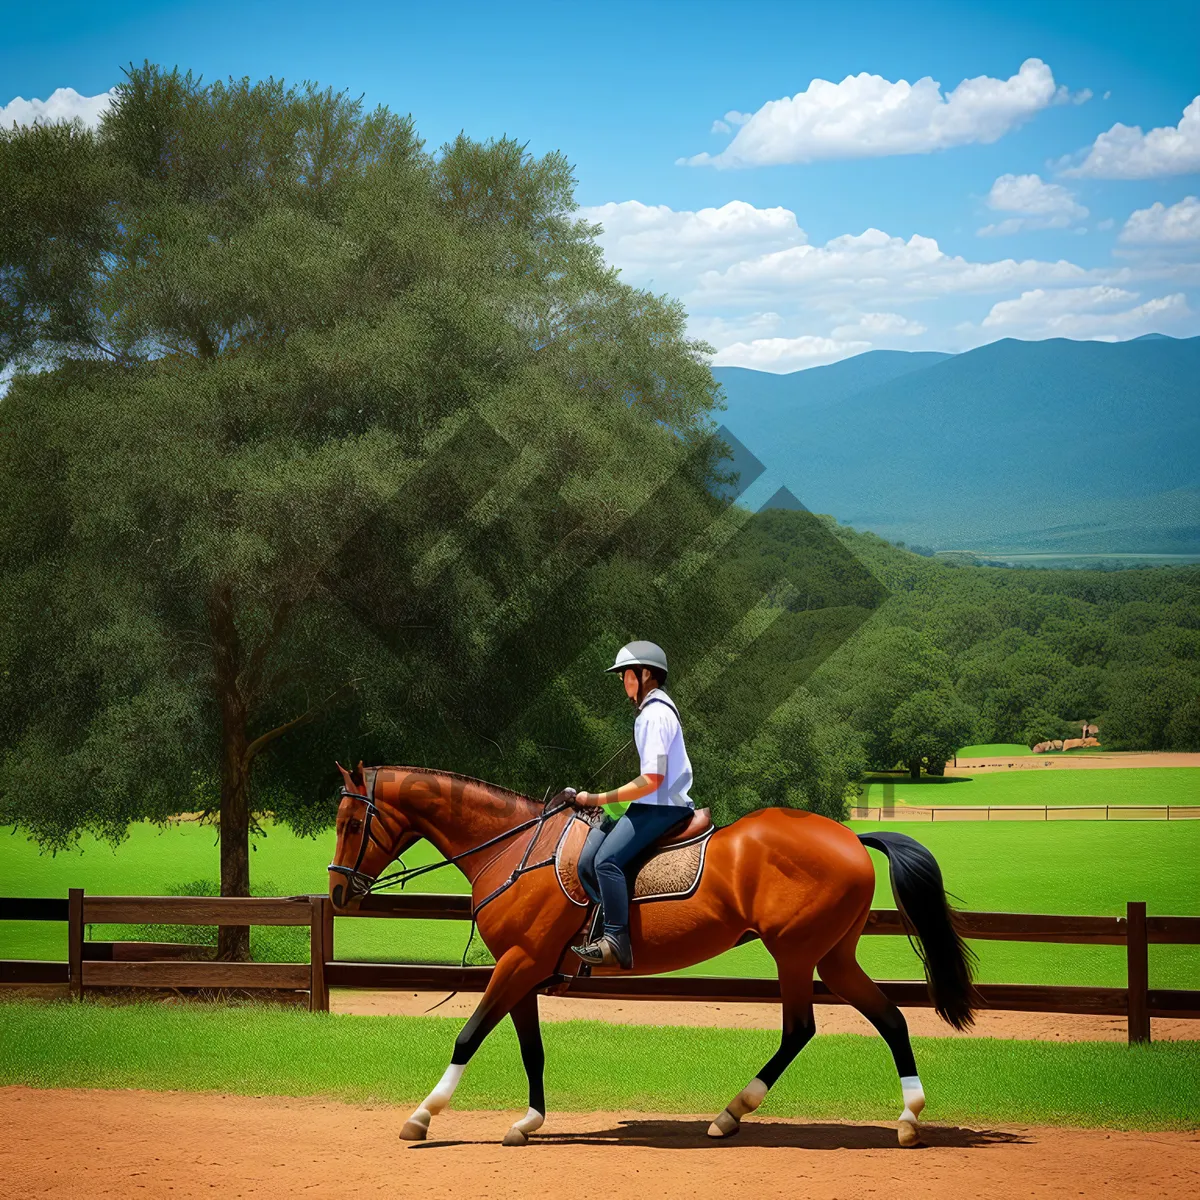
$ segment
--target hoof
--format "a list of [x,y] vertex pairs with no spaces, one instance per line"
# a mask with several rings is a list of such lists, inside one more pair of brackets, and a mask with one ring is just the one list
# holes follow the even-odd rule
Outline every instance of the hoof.
[[897,1128],[899,1145],[904,1148],[913,1148],[923,1144],[922,1139],[917,1123],[909,1120],[899,1120]]
[[514,1126],[508,1131],[503,1139],[502,1145],[508,1147],[524,1146],[528,1144],[529,1138],[524,1132]]
[[426,1140],[431,1118],[431,1114],[423,1108],[418,1110],[406,1122],[399,1135],[400,1139],[408,1141],[421,1141]]
[[730,1137],[740,1132],[740,1123],[726,1110],[720,1114],[709,1126],[707,1133],[710,1138],[721,1139]]

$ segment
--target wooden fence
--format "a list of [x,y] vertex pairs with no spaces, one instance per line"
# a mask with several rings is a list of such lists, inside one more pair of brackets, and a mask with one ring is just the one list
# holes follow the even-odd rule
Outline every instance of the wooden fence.
[[852,805],[849,815],[851,820],[940,822],[953,821],[993,821],[1132,820],[1200,820],[1200,805],[1093,805],[1053,806],[1011,805],[995,806],[939,805],[924,806],[892,803],[877,805]]
[[[289,989],[307,991],[312,1011],[328,1011],[330,986],[470,992],[484,991],[492,968],[342,961],[335,954],[335,919],[471,919],[469,896],[407,893],[370,896],[356,913],[335,913],[326,895],[271,899],[85,896],[83,889],[71,889],[68,899],[0,899],[0,920],[67,921],[68,961],[0,960],[0,984],[67,983],[73,996],[81,997],[85,988],[113,986]],[[977,989],[989,1009],[1125,1016],[1130,1043],[1150,1041],[1150,1017],[1200,1018],[1200,990],[1151,989],[1147,948],[1152,944],[1200,945],[1200,917],[1147,916],[1145,903],[1128,903],[1125,917],[1071,916],[974,912],[961,912],[964,932],[970,939],[1125,946],[1127,963],[1127,987],[1107,987],[983,984]],[[193,960],[197,947],[139,942],[85,942],[86,924],[305,925],[310,929],[310,963],[230,963]],[[555,989],[556,994],[599,999],[779,1003],[779,987],[776,979],[708,976],[612,976],[569,980]],[[930,1007],[925,981],[885,981],[879,985],[893,1002],[903,1007]],[[897,911],[872,910],[864,934],[903,937],[906,932]],[[819,1003],[841,1003],[818,981],[814,998]]]

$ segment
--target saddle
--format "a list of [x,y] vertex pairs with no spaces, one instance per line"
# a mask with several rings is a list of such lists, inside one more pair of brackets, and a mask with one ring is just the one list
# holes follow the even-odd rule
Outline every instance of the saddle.
[[[715,830],[709,809],[698,809],[685,827],[659,839],[626,869],[632,883],[630,893],[631,903],[687,898],[695,892],[701,879],[708,840]],[[603,815],[594,809],[586,813],[578,812],[567,822],[557,843],[554,859],[556,875],[564,893],[574,904],[586,908],[591,901],[579,878],[578,859],[590,831]]]

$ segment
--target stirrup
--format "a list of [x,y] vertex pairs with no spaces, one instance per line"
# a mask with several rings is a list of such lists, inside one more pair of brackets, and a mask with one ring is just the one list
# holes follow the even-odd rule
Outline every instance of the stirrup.
[[571,946],[572,951],[589,964],[599,966],[616,966],[626,970],[631,970],[633,966],[632,954],[627,943],[623,946],[615,939],[606,934],[603,934],[596,939],[581,946]]

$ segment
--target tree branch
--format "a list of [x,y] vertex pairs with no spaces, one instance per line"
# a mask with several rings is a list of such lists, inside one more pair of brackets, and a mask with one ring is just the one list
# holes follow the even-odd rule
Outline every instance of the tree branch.
[[256,756],[264,749],[280,737],[291,731],[312,721],[339,695],[359,682],[358,677],[347,681],[319,703],[315,705],[303,714],[267,732],[255,739],[248,745],[244,754],[244,764],[248,768]]

